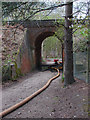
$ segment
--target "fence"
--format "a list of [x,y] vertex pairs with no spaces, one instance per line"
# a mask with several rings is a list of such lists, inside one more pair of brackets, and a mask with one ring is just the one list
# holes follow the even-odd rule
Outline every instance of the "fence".
[[88,71],[88,65],[87,52],[79,52],[77,53],[73,53],[73,58],[74,62],[73,60],[74,68],[74,77],[78,78],[79,79],[86,81],[84,82],[89,82],[88,78],[89,80],[89,74],[87,73]]

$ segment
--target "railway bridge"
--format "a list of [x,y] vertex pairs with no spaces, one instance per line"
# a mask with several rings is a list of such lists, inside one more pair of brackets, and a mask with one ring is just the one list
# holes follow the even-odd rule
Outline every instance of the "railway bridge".
[[[25,23],[23,24],[25,28],[27,28],[25,35],[24,41],[22,45],[21,46],[20,51],[17,58],[17,62],[18,66],[21,70],[22,73],[26,73],[32,71],[32,70],[37,68],[40,69],[41,65],[41,45],[44,39],[50,36],[53,36],[56,30],[57,30],[57,26],[60,24],[55,20],[34,20],[30,21],[23,22]],[[62,22],[63,21],[59,22],[62,23]]]

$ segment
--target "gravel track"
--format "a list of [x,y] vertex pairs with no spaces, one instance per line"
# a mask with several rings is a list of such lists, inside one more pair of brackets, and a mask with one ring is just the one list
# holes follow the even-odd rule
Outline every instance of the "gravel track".
[[[63,84],[61,81],[61,75],[59,78],[55,79],[47,89],[33,99],[23,106],[6,116],[5,118],[87,118],[88,116],[86,108],[88,100],[88,89],[87,84],[82,81],[78,80],[77,79],[75,83],[65,88],[64,89]],[[44,71],[46,72],[36,72],[34,73],[28,77],[18,81],[15,85],[15,83],[11,85],[9,86],[11,87],[4,87],[3,90],[2,98],[3,102],[3,110],[19,102],[25,98],[29,96],[33,93],[39,89],[44,86],[49,79],[50,78],[57,74],[56,72]]]

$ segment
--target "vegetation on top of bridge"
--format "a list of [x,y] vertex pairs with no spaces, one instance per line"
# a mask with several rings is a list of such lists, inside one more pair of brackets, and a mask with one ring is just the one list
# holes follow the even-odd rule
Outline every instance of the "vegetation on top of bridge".
[[9,23],[7,24],[12,25],[18,24],[23,25],[23,26],[29,28],[27,27],[32,27],[30,28],[35,27],[53,27],[58,26],[59,28],[60,25],[64,25],[64,21],[65,23],[64,19],[49,19],[51,20],[48,19],[46,20],[34,20],[20,21],[2,21],[3,25],[5,25],[5,23]]

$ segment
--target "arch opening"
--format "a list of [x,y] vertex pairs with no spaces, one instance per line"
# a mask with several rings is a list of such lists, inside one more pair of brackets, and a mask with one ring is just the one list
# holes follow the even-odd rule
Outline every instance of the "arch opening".
[[[54,33],[55,32],[43,32],[45,33],[41,33],[37,38],[35,42],[35,58],[36,68],[39,70],[41,70],[42,67],[40,66],[43,64],[43,60],[44,62],[47,56],[47,54],[45,58],[45,54],[43,57],[43,46],[45,42],[43,42],[47,40],[48,41],[49,40],[50,43],[50,40],[49,39],[51,39],[51,41],[51,42],[54,41],[55,42],[56,41],[57,46],[61,44],[59,44],[57,43],[61,43],[60,42],[57,37],[54,37],[53,38]],[[61,55],[62,51],[63,50],[59,50],[59,52],[57,52],[57,47],[55,46],[52,47],[54,47],[48,57],[52,58],[53,61],[54,58],[58,58],[61,59],[62,57],[62,53]],[[52,38],[54,39],[52,41]],[[59,47],[62,48],[62,46]],[[54,49],[54,53],[53,51]],[[51,57],[50,55],[51,53]]]
[[42,57],[41,55],[42,59],[42,64],[44,64],[48,62],[46,61],[52,61],[50,62],[49,63],[54,64],[54,59],[56,59],[60,61],[62,61],[62,45],[60,41],[59,39],[58,41],[58,38],[54,36],[49,36],[51,37],[47,37],[42,43],[42,51],[41,49],[42,55],[41,53]]
[[35,42],[35,59],[36,69],[41,70],[41,60],[42,62],[41,55],[41,45],[44,39],[45,39],[50,36],[53,36],[54,34],[54,32],[44,32],[40,34],[37,38]]

